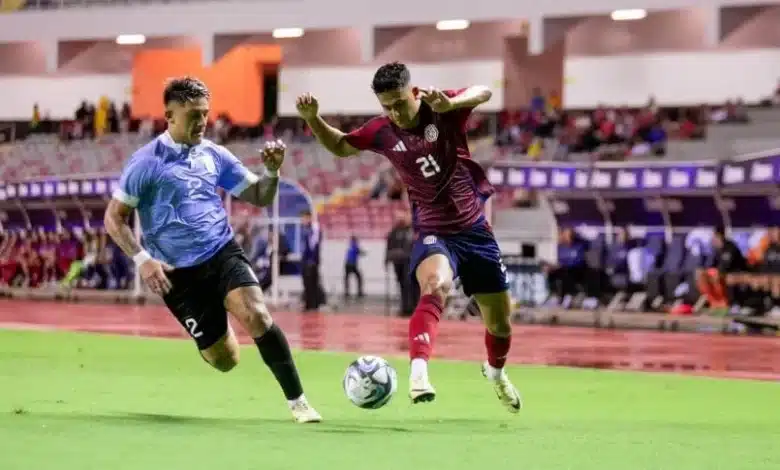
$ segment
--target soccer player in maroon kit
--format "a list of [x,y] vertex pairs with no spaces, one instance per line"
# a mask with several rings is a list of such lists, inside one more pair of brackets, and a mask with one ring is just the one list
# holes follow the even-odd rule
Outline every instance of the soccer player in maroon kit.
[[503,370],[511,341],[511,302],[506,275],[499,248],[483,211],[483,203],[494,191],[480,165],[471,160],[465,127],[472,110],[491,98],[490,90],[482,86],[475,86],[456,91],[417,88],[410,85],[410,73],[405,65],[397,62],[381,66],[374,75],[372,88],[384,110],[384,115],[372,119],[359,129],[347,134],[327,124],[319,114],[319,104],[314,96],[305,93],[297,99],[297,109],[321,144],[337,157],[349,157],[365,149],[383,155],[391,161],[407,188],[412,207],[416,238],[411,257],[411,269],[422,295],[409,324],[409,345],[411,363],[410,396],[414,403],[432,401],[436,393],[428,378],[428,365],[446,297],[456,276],[460,278],[466,295],[473,295],[479,305],[486,328],[485,341],[488,358],[482,368],[483,374],[492,381],[498,397],[511,412],[517,412],[522,407],[520,395]]

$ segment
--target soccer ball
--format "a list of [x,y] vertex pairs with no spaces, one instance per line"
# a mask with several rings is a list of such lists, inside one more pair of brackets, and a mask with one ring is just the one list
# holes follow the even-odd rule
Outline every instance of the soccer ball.
[[377,409],[382,407],[390,401],[397,389],[397,375],[395,369],[381,357],[373,356],[362,356],[349,365],[344,376],[343,385],[345,393],[351,402],[360,408],[369,409]]

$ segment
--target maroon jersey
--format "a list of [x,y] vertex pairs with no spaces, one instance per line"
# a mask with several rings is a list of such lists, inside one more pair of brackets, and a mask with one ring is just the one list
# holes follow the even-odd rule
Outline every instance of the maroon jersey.
[[[370,150],[387,157],[396,169],[407,189],[412,206],[414,227],[419,231],[445,234],[456,233],[470,228],[483,218],[482,202],[495,192],[480,165],[471,159],[466,132],[466,123],[473,108],[462,108],[441,114],[433,112],[424,101],[419,110],[419,124],[413,129],[401,129],[385,116],[376,117],[346,136],[347,143],[360,150]],[[446,94],[451,97],[462,92],[446,90]]]

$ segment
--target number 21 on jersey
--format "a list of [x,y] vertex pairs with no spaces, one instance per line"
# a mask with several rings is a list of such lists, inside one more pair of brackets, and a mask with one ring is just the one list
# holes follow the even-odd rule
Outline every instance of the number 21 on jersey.
[[420,165],[420,169],[422,174],[426,179],[437,174],[442,170],[439,165],[430,153],[428,156],[417,158],[416,163]]

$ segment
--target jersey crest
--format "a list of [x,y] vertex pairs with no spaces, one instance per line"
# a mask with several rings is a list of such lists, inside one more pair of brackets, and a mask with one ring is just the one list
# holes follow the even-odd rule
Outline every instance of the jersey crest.
[[439,136],[439,131],[435,124],[430,124],[425,127],[424,132],[424,137],[427,142],[432,143],[437,141]]
[[209,153],[201,151],[196,151],[194,155],[191,156],[190,163],[190,167],[196,170],[205,171],[207,174],[212,175],[216,174],[216,166],[214,162],[213,158]]

